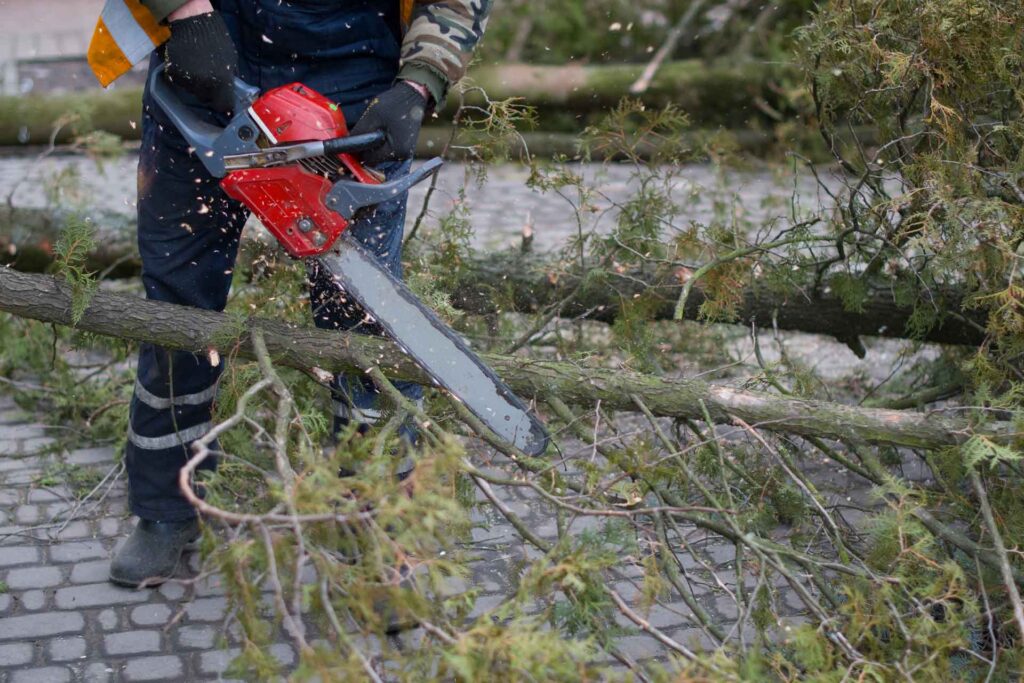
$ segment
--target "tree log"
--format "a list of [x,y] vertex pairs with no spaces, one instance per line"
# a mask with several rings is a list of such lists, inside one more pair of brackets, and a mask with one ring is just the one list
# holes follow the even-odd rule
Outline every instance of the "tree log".
[[[826,290],[811,295],[795,289],[784,294],[755,282],[746,288],[731,323],[828,335],[849,344],[854,351],[860,351],[859,336],[910,337],[913,309],[895,304],[889,287],[877,286],[857,311],[848,311],[841,300]],[[581,281],[578,269],[538,256],[513,252],[476,255],[464,263],[450,295],[453,306],[470,314],[485,315],[502,311],[532,313],[565,300]],[[623,303],[644,295],[651,303],[650,315],[657,320],[670,320],[682,286],[677,280],[661,277],[651,270],[589,279],[562,308],[559,316],[613,323],[621,313]],[[20,210],[10,226],[0,225],[0,265],[9,265],[22,272],[44,272],[53,260],[52,246],[59,235],[61,222],[31,210]],[[921,341],[945,344],[979,346],[985,338],[986,315],[980,310],[962,310],[962,292],[951,288],[934,294],[934,304],[944,307],[940,322],[918,337]],[[87,257],[86,268],[113,278],[137,276],[142,269],[132,232],[120,221],[102,219],[101,223],[118,227],[104,230],[98,248]],[[707,296],[698,283],[688,296],[685,319],[697,321]],[[10,236],[15,226],[17,238]]]
[[[567,403],[590,407],[600,404],[608,410],[636,411],[636,396],[657,416],[703,419],[702,402],[715,422],[730,423],[735,417],[763,429],[802,435],[932,449],[957,444],[969,437],[973,430],[965,420],[933,414],[853,407],[831,402],[796,399],[714,385],[695,379],[662,379],[621,370],[579,366],[570,363],[486,354],[485,359],[521,396],[540,400],[553,395]],[[369,359],[391,377],[427,383],[427,379],[392,342],[379,338],[294,326],[267,319],[241,320],[226,314],[144,300],[140,298],[100,291],[94,296],[76,328],[91,333],[197,352],[219,347],[223,356],[253,357],[249,335],[254,328],[262,331],[271,356],[282,365],[305,369],[317,367],[332,371],[365,371],[363,359]],[[0,268],[0,311],[65,326],[71,323],[71,289],[68,284],[51,276],[27,274]],[[979,432],[1004,442],[1012,437],[1007,424],[989,424]]]
[[[462,310],[480,315],[496,313],[500,307],[517,312],[534,312],[567,300],[560,310],[561,317],[586,319],[613,323],[621,313],[622,304],[644,296],[654,319],[671,320],[682,286],[678,279],[658,274],[651,270],[623,273],[607,273],[597,278],[591,273],[571,299],[566,299],[580,284],[579,266],[555,263],[543,257],[505,252],[479,256],[465,263],[451,292],[452,305]],[[855,347],[858,336],[911,337],[913,308],[896,304],[891,289],[883,283],[875,287],[857,310],[848,310],[841,299],[824,286],[814,293],[801,291],[796,285],[785,293],[754,280],[745,288],[733,318],[725,321],[767,329],[777,328],[832,336]],[[954,288],[931,292],[933,305],[939,311],[939,321],[918,338],[923,342],[978,346],[985,337],[986,314],[978,310],[963,310],[963,292]],[[690,320],[701,320],[700,309],[708,298],[698,282],[688,297],[684,318]]]
[[[771,87],[773,81],[794,76],[790,68],[763,62],[708,63],[700,59],[664,63],[641,98],[652,108],[673,104],[687,112],[695,126],[745,128],[758,123],[774,124],[754,103],[767,101],[776,110],[790,111],[794,108],[781,100],[780,89]],[[548,130],[579,131],[589,117],[601,115],[619,102],[642,71],[644,64],[543,66],[499,64],[476,67],[471,70],[468,82],[482,87],[493,101],[519,97],[527,104],[539,108],[541,125]],[[43,144],[49,139],[54,123],[70,114],[78,117],[56,140],[63,143],[84,132],[103,130],[128,139],[138,139],[141,131],[141,88],[126,87],[107,91],[95,90],[75,93],[20,96],[0,96],[0,145]],[[460,98],[451,96],[441,119],[449,121]],[[475,90],[466,97],[472,105],[484,101]]]

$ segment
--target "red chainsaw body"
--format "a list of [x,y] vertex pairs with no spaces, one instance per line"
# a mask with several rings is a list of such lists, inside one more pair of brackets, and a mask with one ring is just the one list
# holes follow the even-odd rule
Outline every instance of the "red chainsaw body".
[[[315,256],[328,250],[348,226],[348,221],[339,214],[327,208],[325,201],[333,183],[324,175],[312,172],[298,163],[281,166],[230,171],[221,181],[221,186],[228,195],[246,205],[294,259]],[[330,139],[346,136],[348,131],[344,116],[338,105],[298,82],[268,91],[253,103],[250,113],[271,146]],[[377,184],[381,181],[368,171],[350,154],[341,154],[336,156],[343,168],[361,183]]]

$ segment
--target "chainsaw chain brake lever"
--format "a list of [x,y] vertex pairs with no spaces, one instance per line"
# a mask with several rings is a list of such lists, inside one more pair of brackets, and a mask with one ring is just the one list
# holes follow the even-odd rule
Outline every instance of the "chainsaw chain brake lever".
[[348,180],[340,180],[334,183],[326,198],[327,207],[349,220],[361,209],[373,206],[397,197],[406,192],[413,186],[435,174],[444,163],[438,156],[427,161],[403,177],[378,184],[371,184]]
[[247,112],[260,93],[259,89],[236,78],[233,85],[234,105],[234,115],[225,127],[220,127],[202,118],[194,109],[183,103],[174,86],[168,82],[164,76],[166,65],[160,64],[152,69],[148,81],[149,91],[154,100],[186,140],[211,175],[218,178],[226,175],[225,157],[258,153],[260,150],[256,143],[259,131]]

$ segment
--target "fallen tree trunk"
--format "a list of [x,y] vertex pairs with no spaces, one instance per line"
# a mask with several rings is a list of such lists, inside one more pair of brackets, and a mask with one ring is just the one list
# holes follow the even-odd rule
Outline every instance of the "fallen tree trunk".
[[[744,128],[756,120],[769,125],[776,121],[763,110],[791,112],[794,104],[785,101],[777,85],[780,80],[797,78],[796,72],[788,66],[754,61],[738,62],[693,59],[663,63],[640,97],[647,106],[655,108],[673,105],[686,112],[694,124]],[[469,82],[482,88],[493,101],[516,96],[539,110],[542,119],[560,115],[574,121],[590,113],[603,114],[617,105],[644,70],[646,64],[574,64],[554,66],[519,64],[480,65],[470,71]],[[469,101],[476,104],[482,101],[470,94]],[[449,109],[457,98],[451,97]]]
[[[585,408],[599,404],[608,410],[637,411],[636,396],[657,416],[703,419],[702,402],[716,422],[728,423],[737,418],[763,429],[801,435],[933,449],[962,442],[973,432],[966,420],[913,412],[862,408],[821,401],[795,399],[713,385],[694,379],[662,379],[619,370],[578,366],[571,363],[489,355],[484,358],[522,396],[543,401],[548,395]],[[76,327],[85,332],[199,352],[218,347],[226,357],[229,353],[252,359],[251,330],[261,330],[272,358],[282,365],[304,369],[317,367],[332,371],[365,371],[367,358],[391,377],[427,383],[427,378],[391,342],[378,338],[295,326],[262,318],[243,321],[225,314],[156,302],[102,291],[96,294]],[[65,325],[71,324],[72,291],[68,284],[50,276],[26,274],[0,268],[0,310],[33,319]],[[1010,428],[1003,424],[989,424],[981,433],[1004,442],[1009,439]]]
[[[695,126],[746,128],[759,123],[769,128],[776,122],[762,110],[779,111],[793,110],[773,82],[794,76],[791,69],[766,62],[710,63],[698,59],[664,63],[642,97],[646,105],[659,108],[672,103],[685,111]],[[518,64],[497,64],[472,68],[468,82],[484,89],[493,101],[521,97],[524,103],[539,108],[541,125],[545,130],[580,131],[591,115],[601,116],[628,94],[628,88],[642,72],[644,64],[541,66]],[[49,140],[55,123],[73,114],[75,118],[56,139],[66,143],[76,135],[100,129],[128,139],[140,138],[142,88],[127,87],[108,91],[92,90],[74,93],[0,97],[0,145],[42,144]],[[452,95],[441,115],[444,120],[450,120],[460,98]],[[478,90],[471,90],[466,101],[477,106],[484,101]]]
[[[535,312],[560,303],[560,316],[613,323],[621,313],[623,303],[644,297],[647,310],[654,319],[671,321],[682,286],[680,279],[648,270],[617,274],[609,271],[598,277],[587,271],[582,282],[578,266],[556,263],[546,258],[506,252],[479,256],[464,265],[450,294],[453,305],[464,311],[484,315],[506,310],[518,312]],[[912,337],[913,308],[896,304],[891,287],[879,286],[872,290],[857,311],[848,310],[841,299],[830,292],[827,283],[816,292],[804,292],[795,286],[786,293],[755,281],[744,289],[733,319],[728,322],[820,334],[836,337],[858,351],[858,336]],[[930,293],[940,321],[916,338],[933,343],[978,346],[985,338],[986,315],[977,309],[964,311],[962,291],[952,288]],[[700,309],[708,298],[698,282],[688,296],[684,317],[689,320],[701,320]]]
[[[657,320],[671,320],[682,285],[678,280],[647,271],[588,278],[580,287],[579,269],[541,257],[510,252],[479,255],[464,263],[449,294],[454,307],[475,315],[486,315],[501,312],[533,313],[564,301],[559,317],[588,319],[612,324],[621,313],[622,303],[643,296],[648,300],[650,316]],[[817,293],[794,291],[783,293],[754,282],[745,289],[732,321],[739,324],[828,335],[846,343],[860,354],[859,336],[911,337],[913,309],[895,304],[890,288],[881,286],[873,290],[857,311],[847,310],[842,300],[829,292],[827,286]],[[28,215],[33,212],[23,210],[16,218],[20,239],[12,241],[8,228],[0,227],[0,265],[8,265],[22,272],[44,272],[53,260],[53,246],[59,233],[61,222]],[[961,291],[953,289],[933,293],[933,305],[941,307],[940,322],[915,338],[932,343],[978,346],[984,341],[986,318],[982,310],[963,311]],[[86,267],[109,278],[134,277],[142,271],[133,234],[127,229],[106,232],[97,249],[87,256]],[[698,283],[688,296],[685,319],[698,320],[707,296]]]
[[[55,260],[54,248],[65,226],[75,216],[74,212],[41,208],[0,207],[0,266],[8,266],[23,272],[45,272]],[[135,237],[134,218],[112,212],[90,210],[90,219],[97,227],[96,248],[85,256],[85,267],[90,272],[103,273],[105,278],[113,279],[137,276],[141,271],[141,262]]]

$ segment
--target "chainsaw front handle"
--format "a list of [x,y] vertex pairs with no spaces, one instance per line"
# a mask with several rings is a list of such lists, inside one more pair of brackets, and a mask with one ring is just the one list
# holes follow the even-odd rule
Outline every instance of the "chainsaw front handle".
[[327,207],[339,214],[347,220],[351,220],[359,210],[396,198],[405,193],[413,186],[438,172],[444,162],[440,157],[434,157],[409,173],[395,180],[376,184],[363,183],[349,180],[340,180],[334,183],[327,196],[326,203]]

